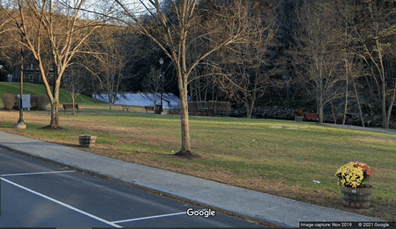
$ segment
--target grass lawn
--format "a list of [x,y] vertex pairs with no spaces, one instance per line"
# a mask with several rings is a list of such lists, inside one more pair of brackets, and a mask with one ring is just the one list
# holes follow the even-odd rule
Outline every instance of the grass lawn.
[[[19,83],[0,82],[0,107],[3,107],[3,103],[2,96],[4,94],[20,94],[20,83]],[[25,83],[23,84],[24,90],[24,94],[29,94],[33,95],[38,94],[46,94],[46,91],[44,85],[38,84],[29,83]],[[81,103],[86,105],[107,106],[109,106],[106,104],[88,97],[84,96],[80,95],[82,96],[77,97],[76,103]],[[67,103],[72,103],[72,101],[69,93],[63,89],[60,89],[59,100],[60,100],[60,104]],[[52,91],[52,86],[51,89]]]
[[[379,218],[396,222],[396,135],[319,126],[314,123],[297,123],[289,121],[271,120],[239,119],[224,117],[190,117],[190,127],[193,151],[202,157],[190,160],[178,158],[172,155],[180,149],[180,117],[175,115],[157,115],[123,111],[117,106],[111,111],[88,104],[77,116],[61,112],[60,125],[65,129],[56,131],[40,129],[50,123],[50,111],[25,112],[24,117],[29,129],[23,130],[16,130],[11,127],[18,121],[18,111],[8,112],[0,111],[0,130],[74,147],[78,147],[78,134],[92,134],[98,136],[96,147],[84,150],[114,158],[187,174],[297,200]],[[367,163],[371,166],[375,177],[371,182],[374,187],[372,202],[372,208],[364,210],[356,210],[343,208],[340,188],[336,183],[335,171],[349,161],[359,161]],[[298,126],[306,128],[293,129],[273,128],[275,126]],[[321,181],[321,184],[314,184],[313,180]],[[143,112],[136,107],[137,112]]]

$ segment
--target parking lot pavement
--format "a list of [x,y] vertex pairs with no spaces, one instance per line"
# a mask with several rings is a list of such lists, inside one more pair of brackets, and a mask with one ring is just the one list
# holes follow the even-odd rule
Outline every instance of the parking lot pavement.
[[59,166],[0,148],[1,199],[0,227],[128,227],[260,227],[256,224],[227,216],[215,212],[214,216],[188,216],[186,212],[198,214],[209,213],[201,208],[152,194],[140,189],[116,182],[102,179],[74,171],[66,167]]

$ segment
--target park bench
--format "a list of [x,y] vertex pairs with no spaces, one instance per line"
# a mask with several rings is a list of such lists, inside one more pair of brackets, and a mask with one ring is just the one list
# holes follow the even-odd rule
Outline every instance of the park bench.
[[[67,109],[73,109],[73,104],[63,104],[64,111],[65,113]],[[78,112],[80,110],[79,105],[80,104],[74,104],[74,105]]]
[[145,106],[146,114],[150,109],[150,111],[154,111],[154,107]]
[[126,105],[121,105],[123,112],[126,108],[126,111],[129,111],[129,107]]
[[319,119],[319,118],[318,114],[314,113],[308,113],[304,114],[305,119],[314,119],[316,121],[320,120]]

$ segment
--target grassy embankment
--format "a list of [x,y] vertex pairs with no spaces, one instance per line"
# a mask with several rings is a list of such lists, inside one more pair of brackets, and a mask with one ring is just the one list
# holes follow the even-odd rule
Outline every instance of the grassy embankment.
[[[193,151],[202,157],[191,160],[182,159],[171,156],[180,148],[180,117],[171,115],[163,116],[129,112],[123,112],[119,110],[107,111],[101,106],[96,107],[90,103],[91,108],[73,116],[68,113],[61,113],[60,124],[65,129],[58,131],[40,129],[49,124],[50,116],[49,111],[25,112],[25,120],[29,128],[25,130],[15,130],[11,127],[18,121],[18,111],[8,112],[0,111],[0,130],[67,145],[73,147],[78,147],[78,134],[93,134],[98,136],[96,147],[85,150],[102,155],[192,175],[306,202],[353,212],[396,222],[396,165],[396,135],[325,127],[309,123],[298,123],[299,129],[271,128],[275,126],[297,126],[295,122],[275,120],[253,120],[222,117],[191,117],[190,126]],[[346,209],[342,205],[340,188],[336,184],[334,173],[342,165],[350,161],[360,161],[368,163],[372,167],[375,177],[370,183],[375,187],[372,202],[372,208],[365,210]],[[314,184],[313,180],[321,181],[321,184]]]
[[[76,104],[80,104],[83,106],[79,106],[86,111],[95,111],[109,108],[109,105],[94,99],[82,95],[77,97]],[[2,95],[5,94],[20,94],[20,83],[16,83],[0,82],[0,110],[3,106]],[[24,83],[24,94],[29,94],[33,95],[38,94],[46,94],[44,85],[28,83]],[[70,95],[65,89],[60,89],[60,93],[59,97],[61,106],[60,105],[60,110],[63,110],[62,104],[71,104],[72,100]],[[134,107],[129,110],[134,111],[140,112],[144,111],[144,108]],[[118,110],[122,109],[120,106],[114,106],[115,110]],[[50,109],[50,105],[48,105],[47,108]]]
[[[3,94],[19,94],[20,92],[20,84],[18,83],[12,83],[0,82],[0,99],[2,95]],[[38,94],[46,94],[45,88],[44,85],[28,83],[24,83],[24,94],[29,94],[33,95]],[[76,103],[80,103],[88,105],[107,105],[103,103],[84,96],[79,96],[77,99]],[[60,92],[59,98],[61,102],[61,104],[64,103],[72,103],[72,101],[70,95],[63,89],[61,89]],[[4,106],[3,105],[3,102],[1,98],[0,100],[0,107]]]

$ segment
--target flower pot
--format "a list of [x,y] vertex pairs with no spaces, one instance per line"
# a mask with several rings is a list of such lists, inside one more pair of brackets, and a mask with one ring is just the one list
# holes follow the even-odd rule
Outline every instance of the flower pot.
[[372,187],[358,188],[341,187],[342,194],[343,204],[345,207],[361,209],[364,208],[368,208],[370,207],[372,192]]
[[95,144],[97,136],[85,135],[80,135],[79,138],[79,145],[82,147],[93,147]]

